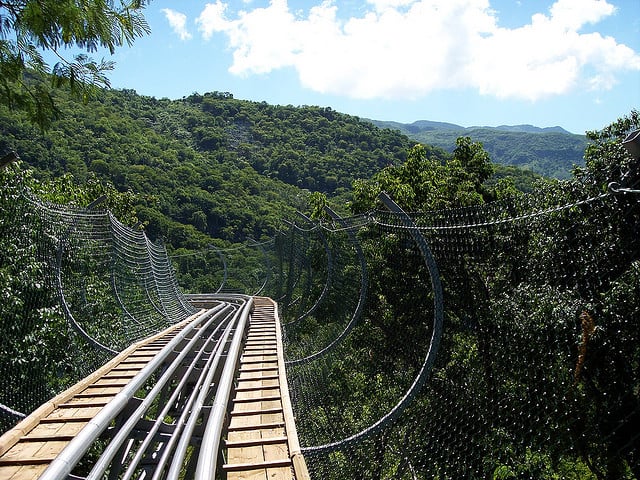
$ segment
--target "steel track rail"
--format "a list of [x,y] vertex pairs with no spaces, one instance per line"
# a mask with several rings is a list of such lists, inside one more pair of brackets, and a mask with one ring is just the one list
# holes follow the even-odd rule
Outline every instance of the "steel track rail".
[[[166,383],[171,378],[165,372],[175,372],[191,347],[195,345],[201,336],[199,330],[206,330],[212,327],[228,309],[228,305],[223,303],[201,315],[181,330],[159,353],[155,355],[127,385],[89,421],[87,425],[72,439],[66,447],[51,463],[39,479],[44,480],[60,480],[65,479],[73,472],[74,468],[83,458],[86,452],[103,433],[112,425],[122,424],[122,419],[118,417],[122,412],[124,417],[132,418],[127,414],[126,408],[141,402],[138,396],[152,376],[164,371],[157,383]],[[147,406],[156,398],[150,399],[148,394],[141,403]],[[118,433],[106,432],[115,439]],[[129,422],[124,421],[124,428],[129,428]],[[175,356],[176,351],[181,352]],[[181,346],[186,342],[186,347]]]
[[[2,436],[0,455],[0,478],[12,479],[40,478],[44,480],[81,479],[117,479],[148,478],[177,479],[191,463],[190,477],[195,470],[205,425],[222,425],[233,381],[233,375],[244,333],[244,327],[252,302],[250,297],[238,295],[217,295],[209,300],[209,308],[183,322],[168,335],[155,340],[152,347],[143,341],[133,346],[97,372],[93,380],[77,390],[75,396],[67,396],[48,408],[49,418],[40,418],[10,435],[11,445]],[[59,434],[44,435],[43,431],[55,421]],[[235,362],[229,359],[235,354]]]
[[0,438],[0,479],[36,479],[84,427],[142,371],[146,365],[191,324],[198,321],[200,315],[195,315],[167,329],[163,332],[134,344],[83,380],[44,404]]

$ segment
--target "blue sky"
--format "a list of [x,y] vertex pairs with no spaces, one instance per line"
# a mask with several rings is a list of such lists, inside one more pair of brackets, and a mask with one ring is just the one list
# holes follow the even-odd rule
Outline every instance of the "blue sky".
[[133,46],[124,48],[107,58],[116,62],[115,70],[109,75],[113,88],[132,88],[141,94],[176,99],[196,92],[225,91],[237,98],[286,105],[318,105],[366,118],[404,122],[430,120],[456,123],[464,126],[514,124],[559,125],[575,133],[599,129],[640,106],[640,0],[368,0],[248,0],[182,1],[152,0],[144,12],[152,30],[151,35],[137,40]]

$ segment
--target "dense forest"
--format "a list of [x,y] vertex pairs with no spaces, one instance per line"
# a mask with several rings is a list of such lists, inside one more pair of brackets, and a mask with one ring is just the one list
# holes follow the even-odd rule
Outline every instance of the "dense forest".
[[[418,146],[411,149],[404,164],[383,169],[368,180],[355,182],[352,204],[353,222],[368,269],[367,302],[362,320],[349,334],[340,353],[306,376],[315,376],[314,389],[305,392],[299,430],[316,436],[319,445],[343,431],[343,437],[373,425],[405,395],[424,364],[419,363],[435,335],[436,287],[408,232],[409,221],[384,214],[379,194],[386,191],[418,224],[434,256],[444,292],[442,334],[429,380],[395,424],[362,444],[344,446],[344,456],[313,457],[316,478],[360,478],[364,479],[425,478],[628,480],[640,478],[639,439],[634,426],[640,414],[638,390],[640,264],[638,162],[620,143],[629,133],[640,128],[640,117],[636,111],[600,131],[589,133],[590,146],[585,152],[585,166],[576,170],[571,180],[541,182],[531,196],[518,193],[509,181],[486,184],[491,169],[486,152],[476,143],[459,138],[452,158],[441,164]],[[352,287],[351,300],[323,304],[315,322],[292,322],[287,335],[306,346],[332,326],[323,323],[354,307],[357,287]],[[327,234],[333,242],[342,231],[334,227]],[[377,221],[364,222],[372,214]]]
[[[98,198],[123,223],[164,241],[177,263],[201,250],[275,238],[271,245],[280,248],[280,280],[286,280],[289,302],[281,303],[285,315],[324,292],[330,269],[338,277],[322,306],[284,324],[288,359],[326,339],[341,341],[322,361],[307,363],[314,380],[305,385],[303,372],[286,372],[297,409],[297,422],[305,445],[318,445],[372,426],[414,387],[417,372],[424,381],[399,416],[361,442],[346,443],[344,449],[305,455],[315,478],[355,479],[432,478],[618,480],[640,478],[640,448],[636,425],[640,416],[639,351],[640,259],[639,159],[622,148],[621,140],[640,127],[640,113],[635,111],[598,132],[588,132],[583,166],[573,169],[569,180],[541,179],[533,171],[566,178],[571,165],[550,163],[543,152],[565,148],[563,132],[536,132],[536,145],[520,143],[511,159],[530,170],[493,165],[491,141],[469,132],[448,134],[446,149],[419,143],[398,131],[324,108],[283,106],[237,100],[227,93],[194,94],[179,100],[147,98],[131,90],[85,89],[75,73],[95,74],[86,87],[105,86],[103,72],[111,68],[85,59],[53,70],[51,87],[33,41],[45,49],[76,43],[116,48],[148,31],[138,12],[146,2],[134,2],[114,17],[111,2],[86,2],[85,8],[67,8],[67,3],[43,0],[2,23],[5,32],[17,27],[17,41],[0,41],[0,231],[0,306],[3,395],[23,399],[22,388],[35,383],[46,399],[65,388],[73,370],[97,350],[87,345],[69,350],[68,322],[60,303],[63,278],[77,279],[77,297],[89,307],[81,313],[88,323],[96,323],[96,312],[107,318],[106,331],[120,333],[123,311],[113,301],[118,294],[110,250],[96,248],[104,257],[104,276],[99,275],[95,255],[71,256],[71,246],[98,247],[92,225],[84,238],[68,241],[78,228],[77,217],[52,229],[41,229],[45,217],[56,223],[57,215],[38,217],[30,206],[33,193],[44,211],[52,210],[47,201],[85,207]],[[186,289],[209,291],[217,285],[204,270],[193,269],[180,279]],[[380,194],[385,191],[413,216],[394,224],[381,210]],[[419,221],[437,262],[437,270],[416,252],[414,220]],[[351,218],[353,227],[335,226],[323,207],[329,203]],[[307,211],[304,228],[282,230],[283,221],[298,209]],[[504,149],[518,143],[516,132],[494,132]],[[350,253],[331,267],[328,253],[340,246]],[[94,16],[103,28],[82,31],[87,15]],[[83,104],[56,87],[67,84],[87,101]],[[344,329],[338,320],[354,318],[360,312],[359,322]],[[23,161],[4,165],[10,151],[16,151]],[[322,227],[327,227],[324,242],[309,239]],[[307,271],[310,282],[299,282],[295,271]],[[27,64],[44,76],[27,78]],[[311,253],[306,265],[295,256]],[[58,14],[48,19],[38,8]],[[18,412],[2,410],[14,420]]]
[[[428,234],[443,280],[445,330],[429,384],[415,398],[399,420],[374,439],[350,447],[346,456],[308,456],[315,478],[436,478],[444,471],[449,478],[517,478],[613,480],[638,478],[637,438],[627,435],[638,413],[638,274],[638,165],[619,143],[626,134],[640,125],[637,111],[606,129],[589,135],[594,143],[585,153],[586,163],[569,182],[546,180],[536,185],[534,196],[519,193],[512,178],[496,178],[495,167],[481,144],[467,137],[458,139],[451,155],[418,144],[408,149],[404,161],[388,165],[354,182],[348,212],[357,216],[380,208],[378,194],[384,190],[416,218],[435,212],[442,231]],[[420,365],[420,352],[430,346],[421,340],[429,331],[430,300],[423,264],[403,228],[384,223],[363,225],[358,234],[367,263],[369,290],[361,320],[343,341],[332,362],[318,364],[320,371],[301,396],[306,409],[298,418],[301,432],[312,446],[371,425],[403,395]],[[65,322],[54,293],[37,280],[44,266],[29,242],[21,246],[11,234],[1,235],[2,319],[6,321],[3,349],[11,363],[35,368],[53,394],[60,386],[58,366],[72,367],[62,343]],[[130,226],[152,211],[181,227],[175,241],[199,249],[208,236],[192,224],[182,225],[161,210],[153,195],[172,193],[174,186],[155,184],[183,171],[168,161],[159,168],[148,166],[150,172],[161,172],[147,187],[152,192],[138,193],[126,182],[129,174],[122,157],[122,182],[113,187],[98,179],[106,174],[90,164],[109,166],[108,157],[85,163],[76,155],[77,179],[13,165],[0,171],[2,212],[12,211],[23,182],[41,198],[84,206],[103,194],[114,213]],[[295,353],[294,333],[304,346],[335,331],[332,319],[349,317],[357,297],[357,267],[342,263],[334,292],[308,322],[287,324],[288,354]],[[281,200],[279,189],[290,188],[289,200],[309,197],[316,219],[322,219],[322,202],[339,198],[306,193],[277,179],[268,179],[276,188],[270,194]],[[45,153],[55,150],[54,135],[35,131],[36,139],[50,138],[51,142],[31,142],[60,172],[65,169]],[[0,227],[32,235],[20,214],[2,217]],[[264,177],[247,165],[229,171],[235,182],[248,170],[258,179]],[[153,137],[155,130],[149,127],[144,134],[166,149],[176,144]],[[313,255],[315,269],[322,274],[322,255]],[[354,244],[348,239],[334,238],[329,245]],[[97,134],[85,129],[86,142],[96,141]],[[324,275],[318,274],[313,288],[320,290]],[[331,234],[344,236],[344,229],[333,229]],[[57,242],[55,235],[41,239],[46,242]],[[505,222],[505,214],[522,220]],[[305,235],[318,231],[305,225]],[[207,155],[196,149],[193,158]],[[106,292],[112,284],[102,279]],[[407,470],[423,473],[408,477]],[[290,282],[302,288],[307,282]]]
[[[549,218],[540,216],[533,229],[514,224],[506,231],[473,233],[455,228],[452,236],[429,238],[436,252],[445,288],[447,329],[435,368],[436,386],[445,379],[448,388],[425,389],[395,428],[376,442],[373,460],[367,445],[348,453],[352,463],[325,467],[321,459],[309,458],[318,478],[390,478],[402,469],[394,452],[404,449],[402,437],[419,446],[440,427],[442,436],[459,427],[470,411],[479,417],[490,411],[494,420],[473,426],[473,456],[460,447],[439,442],[403,452],[413,465],[434,476],[444,467],[459,477],[496,478],[635,478],[638,466],[635,443],[626,444],[611,425],[626,425],[637,411],[637,381],[622,364],[637,357],[637,325],[627,320],[637,317],[638,213],[634,196],[614,197],[608,189],[612,181],[622,188],[637,188],[637,166],[620,146],[621,137],[640,124],[637,112],[601,132],[592,132],[584,168],[575,169],[572,181],[547,180],[513,167],[497,167],[481,143],[469,137],[458,138],[452,153],[425,145],[415,145],[400,133],[319,107],[282,107],[236,100],[223,93],[195,95],[176,101],[139,96],[131,91],[106,90],[86,108],[61,94],[57,100],[61,115],[44,133],[19,113],[1,110],[2,151],[16,150],[27,165],[13,166],[7,177],[24,174],[27,184],[40,198],[83,206],[104,195],[111,210],[130,227],[141,223],[152,237],[163,239],[178,263],[210,245],[225,247],[250,239],[265,240],[282,228],[282,220],[303,209],[317,220],[323,218],[322,207],[327,201],[346,214],[360,215],[380,207],[377,195],[385,190],[408,212],[446,212],[446,223],[486,204],[494,215],[506,214],[492,206],[499,202],[526,218],[517,198],[554,211],[559,202],[574,205]],[[312,392],[322,401],[302,417],[313,424],[312,435],[346,421],[349,429],[366,428],[404,391],[397,383],[399,364],[405,381],[416,368],[417,337],[429,323],[417,322],[429,308],[429,296],[417,300],[414,282],[423,290],[424,264],[416,260],[402,231],[376,232],[372,226],[359,232],[363,251],[369,259],[369,292],[363,319],[342,346],[343,358],[322,371],[330,379]],[[2,260],[9,319],[22,316],[23,292],[43,289],[29,276],[15,275],[16,268],[31,259],[11,254]],[[213,291],[217,280],[195,267],[180,280],[189,291]],[[346,285],[340,285],[338,298],[319,309],[313,318],[328,321],[344,308],[346,315],[356,296],[344,299]],[[300,330],[303,338],[321,338],[316,319]],[[610,202],[581,207],[585,194],[597,198],[606,192]],[[583,323],[576,305],[597,323],[594,333]],[[576,363],[576,350],[588,342],[590,356]],[[36,308],[32,311],[63,321],[55,310]],[[422,411],[436,409],[440,415],[434,422],[425,420]],[[548,394],[532,409],[532,397],[544,389]],[[27,343],[44,341],[39,335],[20,335]],[[345,279],[357,278],[351,266],[344,271]],[[3,202],[10,205],[12,190],[6,187]],[[522,359],[508,357],[514,343]],[[483,224],[482,217],[470,216],[467,222]],[[616,332],[631,340],[621,347]],[[580,409],[581,423],[575,427],[575,409]],[[545,371],[529,371],[531,361]],[[577,405],[565,410],[567,399]],[[554,443],[544,440],[554,431]],[[13,239],[5,238],[8,253]],[[581,448],[579,458],[571,449]]]
[[[183,248],[197,250],[212,243],[217,245],[272,236],[282,218],[306,207],[309,192],[320,192],[342,209],[350,199],[351,186],[355,180],[369,178],[384,167],[403,164],[413,142],[403,134],[390,129],[381,129],[356,117],[339,113],[330,108],[280,106],[234,99],[230,93],[193,94],[180,100],[159,99],[138,95],[135,91],[103,89],[86,106],[61,90],[55,94],[59,115],[45,132],[36,126],[22,113],[0,107],[0,152],[16,151],[24,162],[35,169],[36,177],[42,180],[58,178],[60,183],[81,184],[93,179],[109,182],[120,192],[129,192],[138,218],[151,238],[162,238],[172,250]],[[509,175],[519,188],[527,191],[538,177],[529,171],[500,166],[489,183]],[[430,157],[443,162],[452,155],[435,147],[426,146]]]
[[61,117],[42,133],[21,115],[4,109],[0,111],[0,151],[14,150],[44,178],[70,173],[77,182],[84,182],[92,175],[111,182],[121,191],[130,190],[139,195],[138,213],[152,235],[163,237],[175,247],[186,246],[200,234],[235,241],[251,236],[257,238],[272,233],[282,213],[296,208],[296,198],[303,198],[305,189],[336,195],[346,192],[354,179],[368,177],[383,166],[403,161],[410,142],[406,137],[389,130],[381,130],[352,117],[325,108],[307,107],[301,108],[273,106],[269,104],[235,100],[227,93],[195,94],[177,101],[140,96],[132,91],[104,90],[97,99],[84,106],[62,95],[58,100]]

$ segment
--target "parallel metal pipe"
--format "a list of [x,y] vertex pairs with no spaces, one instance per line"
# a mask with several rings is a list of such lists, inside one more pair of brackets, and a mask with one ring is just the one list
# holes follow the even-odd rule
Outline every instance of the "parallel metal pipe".
[[227,355],[227,359],[219,383],[203,437],[194,480],[214,480],[221,437],[237,364],[240,356],[242,343],[249,315],[253,307],[253,299],[245,296],[246,302],[241,312],[234,336]]
[[[186,402],[182,412],[176,424],[176,428],[172,433],[171,437],[168,441],[162,454],[158,460],[157,464],[153,473],[152,480],[157,480],[164,478],[163,473],[166,465],[171,461],[171,469],[177,462],[181,468],[185,455],[177,458],[174,451],[175,446],[184,436],[185,427],[189,426],[198,416],[199,411],[196,411],[197,407],[194,406],[199,396],[198,393],[204,388],[207,390],[203,385],[203,380],[211,366],[211,361],[218,355],[215,355],[210,358],[205,367],[202,371],[187,402]],[[217,340],[215,348],[218,353],[221,350],[232,327],[233,323],[234,314],[233,318],[226,323],[226,327],[222,337]],[[178,473],[180,472],[180,468],[178,468]]]
[[219,369],[220,361],[224,352],[224,347],[228,342],[231,331],[236,323],[241,311],[240,309],[229,323],[216,348],[216,352],[210,365],[207,365],[206,370],[202,375],[206,374],[197,398],[193,405],[190,409],[191,413],[183,431],[180,436],[179,441],[172,459],[172,463],[165,480],[176,480],[179,478],[189,444],[192,443],[192,436],[207,396],[208,396],[215,374]]
[[125,408],[129,401],[174,350],[198,324],[207,319],[212,317],[226,306],[222,304],[199,315],[173,338],[141,371],[141,372],[128,383],[69,443],[42,474],[39,480],[64,480],[94,442],[109,425],[112,419]]
[[[98,460],[85,480],[98,480],[102,478],[121,446],[129,437],[131,432],[135,427],[146,411],[155,400],[155,398],[170,379],[175,371],[180,367],[182,359],[190,353],[193,347],[199,340],[199,336],[194,336],[176,358],[172,362],[159,379],[150,392],[118,431]],[[209,318],[203,329],[207,329],[215,321],[230,307],[226,305]]]

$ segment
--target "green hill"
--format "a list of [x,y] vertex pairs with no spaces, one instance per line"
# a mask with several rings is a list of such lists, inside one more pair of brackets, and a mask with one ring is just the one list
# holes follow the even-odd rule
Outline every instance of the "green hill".
[[[323,192],[337,205],[344,205],[349,198],[354,179],[367,179],[386,166],[402,164],[414,141],[396,129],[376,127],[370,122],[326,108],[311,106],[278,106],[235,99],[228,93],[194,94],[179,100],[159,99],[139,95],[133,90],[103,90],[98,98],[83,106],[59,91],[57,100],[61,115],[44,134],[19,114],[0,107],[0,153],[15,149],[23,160],[34,168],[39,178],[48,179],[71,173],[76,182],[84,182],[93,177],[109,181],[120,191],[135,193],[137,215],[152,238],[162,238],[170,249],[202,249],[213,243],[230,243],[271,237],[284,217],[306,209],[308,192]],[[537,176],[499,168],[493,180],[506,176],[516,177],[516,186],[526,191]],[[427,147],[428,156],[443,161],[449,155],[438,147]]]
[[195,94],[180,100],[158,99],[142,96],[131,90],[104,90],[98,98],[83,106],[59,92],[57,100],[62,115],[45,134],[39,131],[20,114],[0,108],[0,152],[14,150],[45,179],[70,172],[79,183],[93,175],[111,182],[121,191],[129,190],[139,195],[137,211],[152,236],[161,237],[173,247],[197,248],[218,238],[231,242],[271,235],[280,224],[282,216],[304,207],[307,191],[318,191],[334,196],[347,194],[355,178],[367,178],[386,165],[403,162],[411,141],[399,132],[380,129],[355,117],[336,112],[329,108],[280,106],[234,99],[231,94],[217,92],[201,95]]

